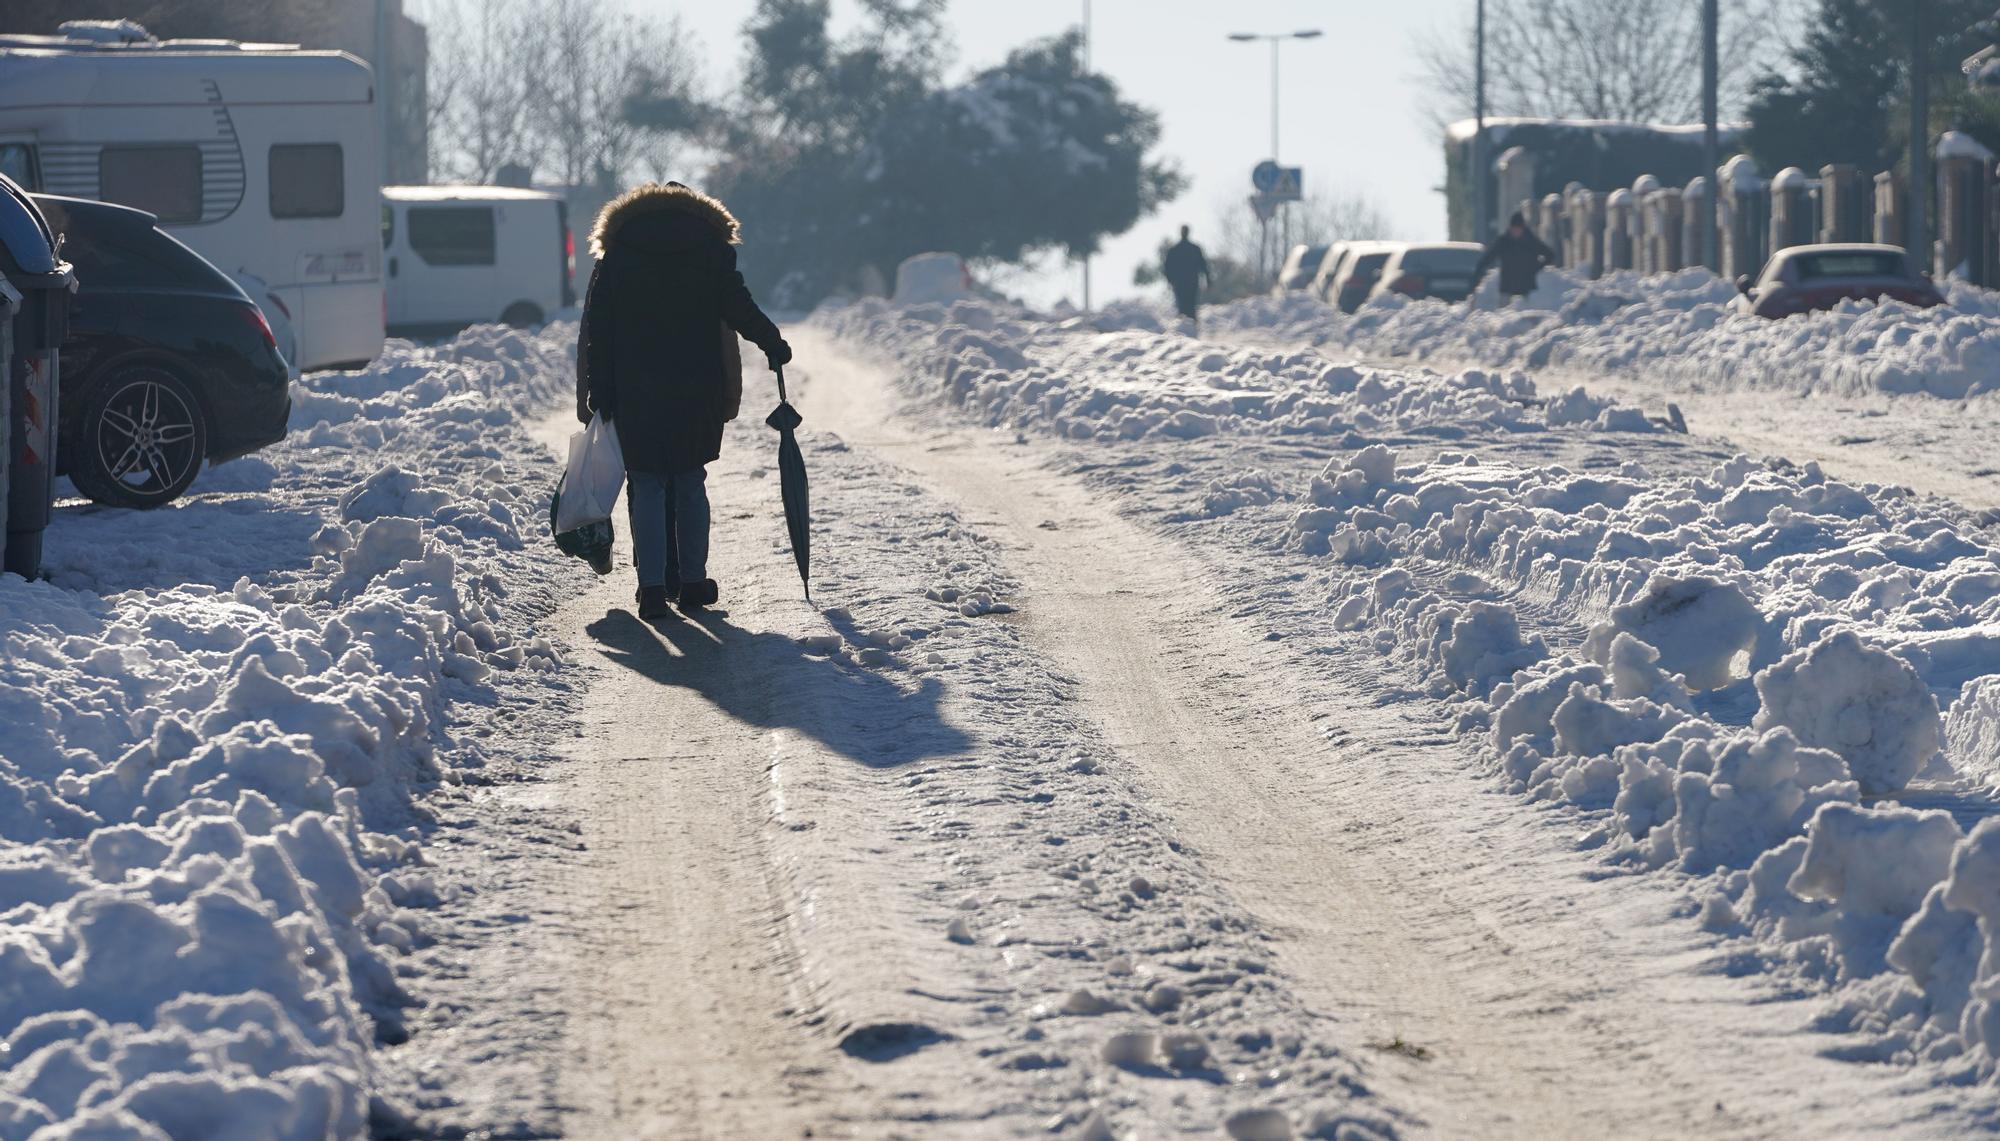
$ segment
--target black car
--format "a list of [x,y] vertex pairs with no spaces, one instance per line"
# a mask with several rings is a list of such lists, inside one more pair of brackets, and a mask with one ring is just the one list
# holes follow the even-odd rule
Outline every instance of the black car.
[[156,226],[156,216],[139,210],[92,201],[37,194],[33,197],[62,241],[62,256],[74,265],[78,288],[61,354],[58,472],[68,475],[81,493],[102,504],[146,508],[168,503],[186,491],[205,459],[216,463],[246,454],[284,438],[290,410],[288,371],[265,316],[237,284],[216,267]]

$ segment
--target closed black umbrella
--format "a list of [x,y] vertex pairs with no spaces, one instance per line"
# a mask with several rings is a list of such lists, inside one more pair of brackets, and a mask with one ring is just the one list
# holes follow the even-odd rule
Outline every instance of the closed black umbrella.
[[780,433],[778,464],[782,497],[792,550],[807,597],[810,602],[810,514],[808,482],[802,455],[794,434],[804,418],[787,400],[782,367],[776,370],[780,403],[767,418],[766,423]]

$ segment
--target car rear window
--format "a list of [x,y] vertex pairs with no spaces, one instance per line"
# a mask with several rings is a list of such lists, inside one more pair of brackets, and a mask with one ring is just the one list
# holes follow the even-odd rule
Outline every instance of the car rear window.
[[1845,252],[1800,255],[1793,259],[1800,281],[1834,277],[1882,276],[1902,278],[1909,276],[1905,259],[1901,254],[1888,252]]
[[1390,255],[1386,252],[1363,254],[1355,258],[1350,272],[1352,276],[1377,275]]
[[486,206],[412,206],[406,212],[407,243],[426,263],[436,266],[489,266],[495,264],[495,222],[493,208]]
[[74,266],[80,289],[156,289],[161,288],[227,290],[233,286],[221,272],[179,241],[157,229],[125,223],[93,225],[88,213],[50,212],[51,226],[64,236],[63,256]]
[[1414,249],[1405,252],[1401,261],[1402,271],[1427,275],[1452,274],[1471,275],[1481,256],[1479,251],[1450,249]]
[[0,143],[0,172],[13,180],[22,187],[32,190],[40,188],[34,148],[25,143]]

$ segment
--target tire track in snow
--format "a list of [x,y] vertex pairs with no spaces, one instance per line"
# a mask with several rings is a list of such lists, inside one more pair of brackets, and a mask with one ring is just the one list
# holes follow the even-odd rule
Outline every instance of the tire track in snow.
[[558,796],[581,820],[589,858],[554,890],[577,898],[565,1071],[572,1135],[958,1137],[1072,1135],[1105,1141],[1129,1125],[1143,1136],[1208,1135],[1228,1119],[1251,1130],[1289,1119],[1320,1136],[1381,1137],[1394,1113],[1369,1099],[1349,1050],[1332,1044],[1269,972],[1261,934],[1107,768],[1110,753],[1070,700],[1071,686],[980,600],[1011,585],[990,541],[887,465],[818,433],[805,440],[818,498],[816,595],[847,604],[821,613],[799,604],[763,463],[769,439],[744,428],[710,478],[719,520],[714,567],[739,613],[646,627],[628,615],[623,570],[565,612],[580,659],[593,664],[584,734]]
[[1028,637],[1076,678],[1083,710],[1106,728],[1123,764],[1277,938],[1287,976],[1324,1014],[1357,1023],[1377,1043],[1398,1047],[1370,1076],[1443,1133],[1487,1136],[1778,1135],[1911,1125],[1922,1114],[1893,1076],[1862,1072],[1818,1055],[1836,1040],[1800,1029],[1809,1015],[1762,980],[1727,978],[1710,941],[1679,913],[1682,901],[1670,885],[1636,879],[1601,885],[1605,870],[1492,786],[1375,659],[1347,663],[1337,685],[1314,682],[1293,655],[1201,582],[1217,568],[1131,524],[1045,464],[1049,453],[982,429],[919,431],[897,421],[886,369],[852,359],[826,334],[800,336],[808,414],[893,457],[932,488],[957,499],[1007,546],[1009,563],[1021,577]]

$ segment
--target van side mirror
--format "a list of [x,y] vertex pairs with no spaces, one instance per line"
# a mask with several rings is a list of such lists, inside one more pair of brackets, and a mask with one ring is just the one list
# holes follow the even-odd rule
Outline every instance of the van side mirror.
[[1741,294],[1747,295],[1751,292],[1752,280],[1748,274],[1737,275],[1735,282],[1735,286]]

